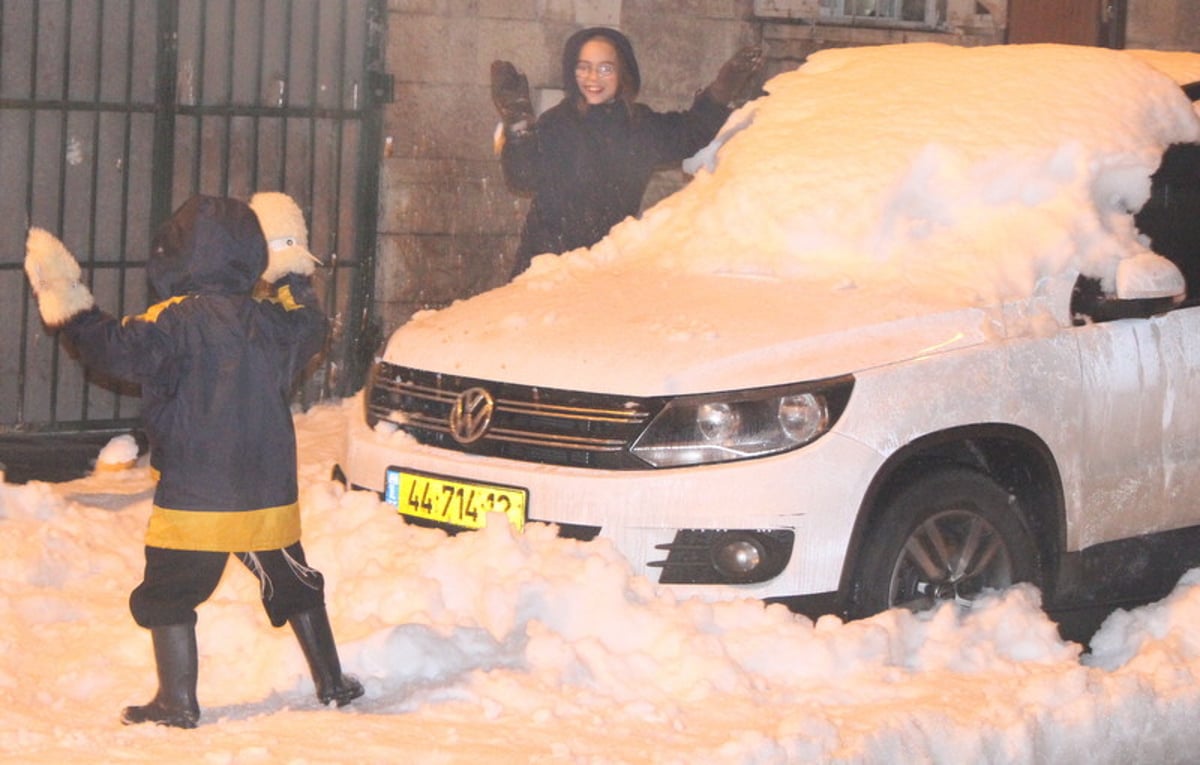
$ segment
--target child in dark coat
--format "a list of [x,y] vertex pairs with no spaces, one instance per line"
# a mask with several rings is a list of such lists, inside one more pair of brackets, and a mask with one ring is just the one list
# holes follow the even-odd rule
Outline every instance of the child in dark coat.
[[[319,701],[344,705],[364,692],[358,680],[342,673],[325,608],[323,577],[307,565],[300,540],[295,433],[289,403],[294,377],[323,345],[327,321],[318,305],[309,277],[315,270],[302,214],[289,196],[272,192],[256,195],[249,205],[234,199],[199,196],[187,200],[157,232],[146,272],[160,301],[142,314],[119,320],[97,309],[74,258],[54,235],[34,227],[28,235],[25,267],[46,325],[61,329],[87,366],[141,385],[144,425],[158,482],[146,535],[144,579],[129,598],[134,621],[151,631],[159,679],[158,693],[147,705],[125,707],[121,720],[127,724],[150,722],[191,729],[198,722],[196,607],[213,594],[231,552],[259,578],[264,606],[273,626],[291,623],[312,671]],[[274,288],[270,298],[257,300],[252,293],[260,278]]]

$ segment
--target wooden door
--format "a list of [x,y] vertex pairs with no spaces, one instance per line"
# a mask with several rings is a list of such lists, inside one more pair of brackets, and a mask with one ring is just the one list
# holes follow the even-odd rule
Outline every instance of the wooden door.
[[1009,0],[1007,42],[1012,43],[1062,43],[1119,48],[1124,46],[1125,13],[1127,0]]

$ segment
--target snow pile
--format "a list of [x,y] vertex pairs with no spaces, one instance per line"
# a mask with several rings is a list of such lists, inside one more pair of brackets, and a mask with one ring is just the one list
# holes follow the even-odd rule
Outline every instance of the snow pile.
[[96,461],[96,470],[123,470],[133,467],[138,459],[139,447],[133,435],[126,434],[114,438],[109,441],[99,454]]
[[306,551],[329,580],[329,606],[345,666],[365,681],[367,697],[340,711],[317,706],[299,649],[286,629],[272,631],[261,611],[253,578],[235,562],[212,600],[199,609],[201,727],[194,731],[118,725],[120,707],[149,699],[155,682],[148,635],[132,623],[124,601],[141,574],[141,535],[149,509],[151,483],[146,466],[60,484],[0,485],[0,558],[6,583],[0,605],[0,762],[243,762],[586,763],[1184,762],[1200,705],[1200,577],[1194,572],[1163,602],[1111,617],[1082,658],[1080,645],[1063,642],[1040,609],[1037,592],[1025,586],[994,595],[968,615],[947,607],[919,615],[895,610],[851,624],[827,617],[815,623],[750,599],[718,603],[676,599],[669,590],[635,577],[609,544],[558,539],[546,526],[515,534],[502,524],[454,537],[406,525],[371,493],[346,491],[327,479],[338,441],[361,402],[348,401],[299,415]]
[[1161,71],[1169,76],[1182,86],[1200,82],[1200,52],[1178,51],[1164,51],[1145,49],[1130,49],[1125,52]]
[[[1138,249],[1128,212],[1138,209],[1149,195],[1149,180],[1166,144],[1200,137],[1191,106],[1173,81],[1121,52],[1053,45],[967,48],[927,44],[862,49],[820,51],[796,72],[781,74],[766,84],[769,96],[752,103],[730,121],[747,123],[716,152],[715,169],[646,215],[650,236],[640,229],[638,254],[671,268],[732,269],[795,275],[828,268],[857,282],[869,279],[901,280],[943,291],[949,286],[979,291],[987,301],[1029,295],[1042,276],[1069,268],[1110,277],[1116,260]],[[638,245],[629,246],[614,232],[618,249],[632,253]]]

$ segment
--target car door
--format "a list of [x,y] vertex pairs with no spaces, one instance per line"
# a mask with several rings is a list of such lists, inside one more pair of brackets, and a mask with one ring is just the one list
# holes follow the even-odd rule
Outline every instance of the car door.
[[[1174,521],[1164,503],[1163,436],[1163,411],[1175,401],[1169,397],[1168,372],[1163,358],[1161,337],[1163,321],[1156,319],[1122,319],[1089,324],[1075,329],[1080,356],[1081,384],[1081,437],[1078,445],[1080,482],[1078,515],[1068,518],[1068,543],[1073,549],[1171,527]],[[1171,321],[1168,334],[1176,335],[1178,322]]]
[[1200,398],[1200,305],[1175,310],[1152,321],[1157,331],[1161,355],[1165,362],[1166,386],[1162,412],[1163,435],[1164,503],[1165,520],[1169,528],[1178,528],[1200,524],[1200,408],[1197,404]]
[[[1200,391],[1200,144],[1176,144],[1169,147],[1152,179],[1151,197],[1135,217],[1137,228],[1149,239],[1152,249],[1170,260],[1180,269],[1186,283],[1186,296],[1182,306],[1151,320],[1163,362],[1166,381],[1162,405],[1164,492],[1161,524],[1166,528],[1180,528],[1200,524],[1200,410],[1196,403]],[[1194,83],[1184,89],[1193,99],[1200,94],[1200,83]]]

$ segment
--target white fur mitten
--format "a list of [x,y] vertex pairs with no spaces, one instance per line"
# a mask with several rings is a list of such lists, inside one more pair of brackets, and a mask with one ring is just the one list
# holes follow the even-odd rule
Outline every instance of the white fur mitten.
[[258,192],[251,198],[249,205],[258,218],[268,244],[268,266],[260,278],[270,284],[287,274],[311,275],[320,261],[308,250],[307,229],[303,215],[299,207],[291,197],[281,192]]
[[81,270],[76,260],[59,239],[44,229],[33,227],[28,232],[24,268],[37,299],[41,316],[45,324],[51,327],[61,326],[76,315],[93,307],[94,300],[90,290],[81,282]]

